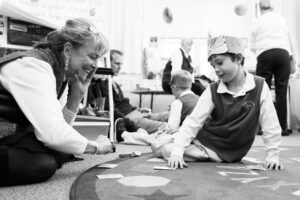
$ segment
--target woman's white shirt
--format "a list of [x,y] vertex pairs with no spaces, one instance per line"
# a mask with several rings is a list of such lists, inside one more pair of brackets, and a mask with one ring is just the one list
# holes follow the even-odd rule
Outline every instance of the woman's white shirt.
[[60,100],[57,100],[56,85],[56,80],[51,67],[48,63],[32,57],[24,57],[8,63],[3,66],[0,71],[0,81],[6,90],[10,92],[25,115],[34,127],[36,136],[46,146],[52,149],[66,153],[77,154],[82,154],[88,144],[88,140],[71,127],[70,122],[71,124],[77,114],[68,110],[65,106],[67,95],[67,88],[65,91]]

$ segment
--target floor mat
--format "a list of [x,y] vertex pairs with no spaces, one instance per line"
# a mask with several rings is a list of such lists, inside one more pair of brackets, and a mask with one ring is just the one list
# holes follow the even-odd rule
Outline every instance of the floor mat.
[[157,166],[166,166],[166,163],[159,159],[153,159],[153,154],[145,154],[139,157],[125,157],[102,164],[93,167],[81,174],[73,183],[70,193],[70,200],[132,200],[143,199],[147,200],[200,199],[224,199],[228,200],[253,199],[300,199],[300,148],[296,147],[282,147],[281,156],[281,160],[284,166],[284,170],[280,171],[264,171],[259,168],[264,159],[265,151],[263,147],[253,147],[245,158],[241,163],[188,162],[188,168],[177,170],[159,170],[153,169]]

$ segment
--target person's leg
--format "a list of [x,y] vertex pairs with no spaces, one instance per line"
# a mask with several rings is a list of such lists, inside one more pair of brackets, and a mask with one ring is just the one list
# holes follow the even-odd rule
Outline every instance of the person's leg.
[[170,112],[168,111],[164,111],[166,112],[152,113],[150,119],[153,120],[158,121],[167,122],[169,117]]
[[168,123],[164,122],[153,120],[146,118],[143,117],[143,114],[136,110],[135,110],[130,113],[126,115],[126,117],[133,121],[136,125],[137,126],[144,129],[149,133],[153,133],[159,130],[160,127],[163,127]]
[[278,49],[277,50],[274,54],[274,69],[275,85],[276,107],[276,109],[279,121],[283,132],[287,132],[287,92],[288,84],[290,73],[290,61],[288,52],[284,50]]
[[0,149],[0,158],[1,162],[0,167],[1,171],[0,172],[0,186],[8,186],[28,184],[36,183],[48,180],[49,178],[53,176],[58,166],[55,158],[51,155],[43,153],[33,153],[29,151],[12,147],[1,146]]
[[138,118],[132,120],[136,123],[136,125],[144,129],[149,133],[151,134],[159,130],[164,128],[165,127],[167,123],[165,122],[157,121],[145,118],[141,118],[137,119]]
[[269,88],[271,88],[273,72],[272,73],[272,68],[271,64],[272,62],[272,58],[270,56],[270,50],[265,52],[264,52],[257,57],[256,75],[261,77],[265,78],[266,83],[268,84]]
[[122,134],[122,139],[123,137],[124,144],[129,144],[146,145],[151,145],[151,143],[155,140],[156,136],[155,134],[149,134],[145,132],[130,132],[124,131]]
[[[198,147],[194,145],[190,145],[185,149],[183,157],[184,161],[187,161],[191,162],[208,160],[209,158],[209,157],[203,148],[198,148]],[[162,157],[166,160],[168,160],[175,145],[174,143],[168,143],[161,148]]]
[[173,139],[172,135],[168,134],[164,134],[164,133],[160,135],[152,142],[151,147],[153,153],[158,157],[163,157],[162,150],[164,146],[168,144],[173,143],[174,139]]

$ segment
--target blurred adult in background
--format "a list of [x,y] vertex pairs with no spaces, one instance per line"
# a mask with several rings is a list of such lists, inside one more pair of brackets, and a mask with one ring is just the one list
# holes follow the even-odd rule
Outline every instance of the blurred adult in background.
[[275,90],[276,100],[275,106],[282,130],[282,136],[288,136],[290,132],[287,128],[287,90],[290,73],[290,59],[294,52],[294,50],[289,29],[285,20],[282,16],[274,12],[273,11],[273,4],[268,0],[260,0],[259,5],[261,15],[254,21],[250,37],[251,50],[256,54],[257,58],[256,75],[263,77],[271,89],[273,75],[275,82]]
[[[145,119],[145,115],[138,109],[134,106],[130,104],[129,98],[125,97],[121,88],[118,83],[114,80],[112,80],[113,88],[114,113],[115,120],[116,119],[120,118],[124,119],[126,131],[133,132],[145,132],[152,133],[157,131],[160,127],[164,127],[168,118],[168,112],[159,113],[155,113],[151,114],[152,115]],[[110,59],[111,67],[114,73],[114,77],[118,75],[120,70],[123,63],[123,52],[113,49],[110,52]],[[101,95],[108,99],[108,80],[104,80],[100,78],[96,78],[98,79],[93,80],[91,87],[99,86]],[[120,126],[116,124],[116,136],[118,141],[122,141],[121,135],[124,130],[122,131],[118,131]],[[106,101],[105,109],[108,110],[109,108],[108,101]],[[89,99],[89,102],[93,102],[93,99]],[[96,99],[97,97],[95,94],[94,96]]]
[[[94,141],[89,140],[76,131],[72,126],[80,103],[86,92],[96,69],[97,60],[108,50],[108,43],[105,37],[97,31],[94,25],[85,19],[78,18],[65,21],[65,26],[48,34],[43,42],[36,44],[35,48],[26,52],[20,52],[6,56],[0,59],[0,155],[0,186],[28,184],[44,181],[50,178],[63,163],[73,158],[72,154],[79,155],[84,153],[99,154],[111,152],[112,146],[107,137],[101,135]],[[72,89],[68,92],[68,83]]]
[[[163,90],[169,93],[173,93],[172,92],[170,85],[171,78],[174,72],[178,71],[179,70],[184,70],[189,71],[194,77],[194,68],[192,62],[191,56],[189,54],[191,50],[193,44],[193,40],[190,38],[185,38],[181,40],[181,45],[180,49],[179,49],[174,52],[164,68],[162,80],[162,86]],[[192,86],[192,90],[196,95],[201,95],[205,88],[200,82],[196,82],[195,84],[194,80]]]

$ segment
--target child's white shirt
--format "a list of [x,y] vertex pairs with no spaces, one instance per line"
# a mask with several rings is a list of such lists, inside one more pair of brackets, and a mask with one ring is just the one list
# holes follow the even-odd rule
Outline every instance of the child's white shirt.
[[[173,132],[179,129],[180,125],[181,117],[182,106],[184,105],[182,103],[178,98],[171,103],[170,110],[170,112],[167,125],[166,126],[165,131],[168,133]],[[188,90],[189,91],[185,91],[179,96],[181,97],[188,94],[194,94],[192,91]]]
[[[281,130],[276,111],[272,99],[271,91],[269,89],[268,85],[264,83],[261,95],[260,104],[260,109],[259,122],[261,126],[263,133],[262,137],[266,148],[267,154],[266,161],[270,161],[275,162],[279,161],[279,153],[280,151],[279,146],[281,142]],[[196,136],[199,131],[202,127],[207,117],[209,117],[214,108],[214,105],[212,99],[210,87],[207,88],[200,97],[193,111],[185,120],[180,128],[178,132],[173,134],[175,146],[171,153],[171,155],[183,156],[184,149],[187,147]],[[217,90],[218,93],[229,93],[235,98],[239,96],[244,96],[247,92],[255,87],[255,83],[253,75],[247,72],[246,73],[246,80],[242,88],[239,92],[235,93],[228,90],[227,86],[222,82],[220,84]]]

